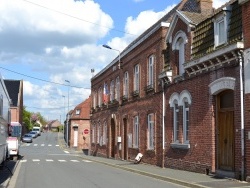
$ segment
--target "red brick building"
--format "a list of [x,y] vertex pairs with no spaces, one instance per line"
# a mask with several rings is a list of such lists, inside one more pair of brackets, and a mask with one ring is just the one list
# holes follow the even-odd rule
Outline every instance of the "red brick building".
[[78,150],[83,150],[87,155],[90,145],[90,109],[91,97],[90,97],[75,107],[73,111],[72,110],[71,115],[69,119],[69,146],[77,149]]
[[[143,154],[143,162],[156,165],[187,170],[204,173],[211,171],[220,175],[244,179],[248,177],[250,172],[250,162],[247,158],[250,149],[248,145],[250,132],[250,116],[249,83],[250,77],[249,64],[246,58],[247,51],[243,52],[246,46],[250,46],[249,40],[242,40],[249,35],[250,24],[247,18],[249,14],[249,2],[244,0],[243,5],[236,0],[232,0],[215,11],[212,7],[212,0],[184,0],[170,12],[146,31],[126,48],[120,55],[123,69],[118,69],[119,59],[114,60],[91,80],[92,84],[92,95],[93,99],[91,115],[91,152],[95,155],[117,158],[128,160],[134,158],[139,151]],[[107,94],[109,94],[108,100],[103,100]]]

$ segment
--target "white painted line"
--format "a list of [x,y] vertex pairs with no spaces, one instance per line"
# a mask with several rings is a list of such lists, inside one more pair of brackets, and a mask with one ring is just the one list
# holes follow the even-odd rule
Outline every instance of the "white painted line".
[[69,151],[64,151],[65,153],[69,153]]
[[34,159],[31,161],[35,162],[39,162],[41,160],[37,159]]
[[20,162],[27,162],[27,160],[20,160]]
[[52,146],[50,143],[48,146]]
[[69,160],[72,162],[80,162],[77,160]]
[[60,162],[66,162],[66,160],[57,160]]
[[87,162],[88,163],[93,161],[86,160],[82,160],[83,162]]
[[56,145],[56,147],[59,147],[59,145]]
[[38,144],[34,144],[34,146],[38,146]]
[[41,146],[45,146],[45,144],[41,144]]
[[30,146],[30,144],[26,144],[26,146]]
[[53,162],[53,160],[51,159],[46,159],[47,162]]

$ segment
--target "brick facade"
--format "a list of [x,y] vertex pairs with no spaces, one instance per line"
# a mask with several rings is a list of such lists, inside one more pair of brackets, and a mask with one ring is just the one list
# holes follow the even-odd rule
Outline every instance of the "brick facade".
[[[107,82],[108,86],[119,76],[121,97],[118,101],[98,106],[97,102],[92,104],[91,129],[91,154],[96,155],[127,160],[133,160],[140,151],[143,155],[143,162],[155,165],[204,173],[209,171],[219,174],[243,179],[249,175],[250,161],[246,158],[249,154],[248,138],[245,142],[246,148],[245,160],[241,156],[242,133],[241,128],[241,82],[241,63],[244,63],[242,34],[248,37],[250,26],[248,19],[241,15],[250,10],[248,4],[241,7],[236,0],[232,0],[224,6],[231,9],[231,13],[224,11],[223,6],[209,16],[202,11],[190,14],[191,10],[185,7],[185,3],[192,6],[193,10],[198,10],[208,3],[210,8],[212,1],[193,1],[183,0],[178,13],[174,10],[171,12],[170,27],[160,27],[156,30],[152,27],[130,45],[121,54],[123,69],[113,69],[119,63],[115,60],[91,80],[92,97],[97,99],[98,92]],[[215,40],[216,28],[216,18],[225,16],[225,23],[229,25],[227,32],[227,39],[220,44]],[[148,59],[152,54],[155,58],[154,75],[154,86],[152,91],[147,87],[148,75]],[[134,68],[138,63],[140,68],[140,87],[139,96],[133,96],[133,80]],[[246,139],[250,130],[248,114],[250,110],[250,94],[244,94]],[[149,150],[149,123],[148,114],[154,114],[154,147]],[[123,100],[123,77],[127,70],[129,74],[129,100]],[[134,144],[135,137],[134,122],[137,115],[139,119],[139,143],[138,147]],[[244,160],[245,167],[244,174],[242,171],[242,160]],[[250,45],[247,38],[246,42],[246,46]],[[147,36],[151,28],[152,34]],[[108,130],[105,134],[105,125]],[[163,111],[167,112],[164,117]],[[198,5],[198,9],[193,8]],[[186,11],[181,11],[181,7]]]

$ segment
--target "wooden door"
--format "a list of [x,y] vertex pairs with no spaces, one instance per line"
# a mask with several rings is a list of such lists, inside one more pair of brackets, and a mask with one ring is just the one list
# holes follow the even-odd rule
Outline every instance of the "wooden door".
[[218,166],[220,170],[233,171],[234,169],[234,121],[233,100],[233,92],[228,91],[230,92],[225,92],[220,95],[219,98],[218,122]]

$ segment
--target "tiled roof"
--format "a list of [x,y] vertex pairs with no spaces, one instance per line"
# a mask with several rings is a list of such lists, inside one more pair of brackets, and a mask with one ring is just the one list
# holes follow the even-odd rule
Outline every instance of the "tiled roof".
[[12,100],[12,105],[14,106],[18,106],[18,98],[20,89],[20,85],[21,81],[19,80],[4,80],[5,85],[11,100]]
[[[150,27],[137,38],[128,45],[120,54],[120,56],[121,58],[128,53],[133,50],[136,45],[137,44],[141,41],[145,40],[144,37],[154,30],[158,26],[163,22],[170,23],[176,11],[177,10],[184,11],[188,11],[198,12],[199,8],[198,9],[198,4],[196,0],[183,0],[178,4],[170,11],[154,24]],[[103,69],[92,78],[93,80],[104,72],[115,63],[118,57],[117,57]]]
[[[91,99],[90,97],[84,101],[76,106],[71,115],[70,119],[90,119],[90,105]],[[77,109],[78,110],[81,112],[78,114],[76,114]]]
[[[241,8],[236,1],[237,0],[232,0],[227,3],[218,9],[214,10],[214,14],[206,19],[202,21],[198,24],[197,25],[194,31],[194,35],[192,47],[192,59],[199,58],[220,48],[226,45],[229,45],[238,41],[242,41],[242,27],[241,12]],[[220,46],[216,48],[214,48],[214,25],[213,20],[214,16],[224,10],[222,9],[227,6],[230,5],[232,6],[228,30],[228,43],[222,46]]]

